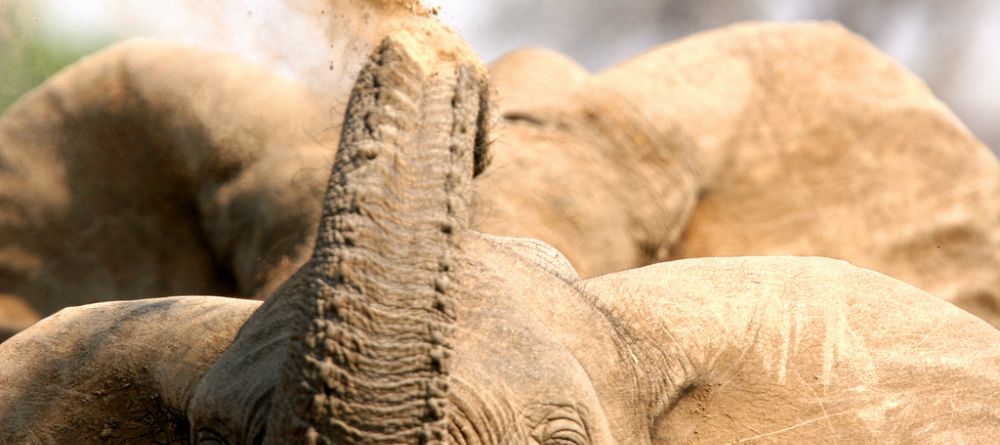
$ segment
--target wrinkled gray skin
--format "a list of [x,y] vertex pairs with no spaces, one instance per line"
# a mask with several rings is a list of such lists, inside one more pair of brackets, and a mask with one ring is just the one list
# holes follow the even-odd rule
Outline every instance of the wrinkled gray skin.
[[480,235],[468,229],[471,180],[484,157],[482,142],[488,138],[485,75],[474,57],[460,48],[441,52],[439,35],[401,32],[388,37],[362,72],[352,94],[312,257],[264,303],[213,297],[186,297],[106,303],[62,310],[0,346],[0,443],[121,443],[276,444],[281,443],[358,444],[423,443],[548,445],[710,443],[751,441],[869,443],[986,442],[1000,436],[1000,333],[979,319],[909,285],[841,262],[815,258],[726,258],[676,261],[581,281],[560,253],[540,242]]

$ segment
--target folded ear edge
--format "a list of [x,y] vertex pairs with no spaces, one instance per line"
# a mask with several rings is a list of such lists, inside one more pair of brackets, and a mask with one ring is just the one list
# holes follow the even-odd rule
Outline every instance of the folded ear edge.
[[110,302],[67,308],[41,321],[0,345],[0,410],[0,443],[99,443],[125,437],[153,437],[187,441],[186,407],[194,388],[207,369],[229,344],[244,321],[261,302],[218,297],[170,297],[153,299]]

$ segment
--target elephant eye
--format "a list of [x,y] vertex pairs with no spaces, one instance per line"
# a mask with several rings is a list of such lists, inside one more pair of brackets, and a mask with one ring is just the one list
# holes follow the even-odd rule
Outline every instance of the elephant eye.
[[579,414],[575,409],[568,407],[558,407],[548,413],[545,419],[534,429],[532,436],[539,445],[586,445],[590,443],[587,430]]
[[580,430],[580,425],[565,419],[559,419],[549,423],[545,428],[546,432],[542,445],[585,445],[589,443],[584,432]]
[[198,445],[227,445],[227,442],[220,435],[215,432],[207,429],[203,429],[198,431],[195,442]]
[[256,445],[263,445],[264,438],[266,431],[266,424],[258,424],[259,425],[252,430],[256,432],[254,432],[252,437],[253,437],[251,444]]

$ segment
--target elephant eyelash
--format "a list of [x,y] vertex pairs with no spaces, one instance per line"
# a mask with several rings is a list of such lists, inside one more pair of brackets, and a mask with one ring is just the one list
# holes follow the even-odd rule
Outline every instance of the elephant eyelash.
[[251,443],[254,445],[262,445],[263,443],[266,431],[266,425],[264,425],[257,429],[255,433],[252,437]]
[[533,437],[536,443],[540,445],[586,445],[590,443],[589,434],[590,429],[584,419],[585,407],[567,404],[555,404],[553,405],[542,405],[534,407],[536,415],[540,414],[542,417],[535,417]]
[[544,126],[545,122],[541,119],[535,116],[526,113],[520,112],[513,111],[505,113],[501,116],[505,121],[512,122],[523,122],[534,125],[539,126]]
[[203,428],[198,431],[195,437],[196,437],[195,443],[198,445],[227,445],[227,442],[222,438],[220,434],[211,429]]
[[589,443],[589,441],[584,431],[579,431],[576,429],[562,429],[552,433],[543,441],[543,445],[585,445]]

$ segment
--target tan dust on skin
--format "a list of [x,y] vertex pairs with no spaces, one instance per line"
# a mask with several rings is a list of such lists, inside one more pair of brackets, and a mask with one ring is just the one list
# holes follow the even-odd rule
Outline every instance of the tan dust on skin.
[[[759,254],[813,254],[843,258],[908,281],[997,323],[1000,318],[996,188],[1000,177],[995,158],[965,130],[921,82],[859,38],[830,24],[748,24],[706,33],[666,45],[593,77],[559,53],[525,49],[500,59],[490,69],[498,89],[501,119],[493,142],[494,164],[479,180],[475,225],[485,232],[540,238],[562,250],[585,276],[681,257]],[[21,227],[44,235],[37,240],[12,232],[4,237],[28,243],[21,248],[45,263],[27,268],[0,255],[4,267],[16,270],[2,287],[26,298],[41,316],[64,306],[108,298],[194,292],[266,296],[304,261],[314,232],[325,172],[331,163],[345,100],[319,96],[230,57],[138,41],[95,56],[56,78],[10,111],[0,123],[0,140],[12,165],[25,165],[0,179],[23,193],[2,198],[6,206],[28,209]],[[96,90],[138,95],[155,131],[116,124],[122,140],[94,134],[138,104],[119,94],[91,95]],[[116,153],[133,153],[145,137],[158,141],[160,163],[144,164]],[[73,172],[83,170],[124,172],[113,185]],[[167,198],[195,203],[195,215],[185,209],[148,207]],[[443,59],[460,44],[453,34],[437,44]],[[195,102],[176,90],[193,86],[202,93]],[[155,228],[142,234],[112,229],[123,225]],[[111,75],[120,65],[129,68],[129,83]],[[426,22],[408,21],[418,39]],[[151,181],[150,174],[164,170],[175,173]],[[185,61],[164,67],[159,62],[166,59]],[[79,159],[67,158],[66,150],[82,153]],[[51,187],[70,180],[72,188]]]
[[[565,400],[568,381],[576,395],[592,392],[601,405],[590,406],[585,417],[593,432],[612,435],[594,443],[651,444],[743,442],[820,443],[919,443],[987,441],[1000,432],[996,406],[1000,357],[1000,332],[974,317],[908,285],[841,262],[819,258],[716,258],[676,261],[586,280],[574,292],[559,277],[571,276],[550,254],[516,243],[485,243],[470,236],[462,256],[485,263],[466,270],[459,282],[484,292],[462,292],[454,371],[462,386],[480,381],[507,388],[507,400],[534,404]],[[108,303],[68,309],[0,346],[0,358],[15,365],[0,369],[0,436],[32,427],[43,439],[63,437],[58,425],[76,425],[74,440],[102,444],[105,424],[118,425],[109,432],[115,444],[120,432],[154,431],[166,438],[169,425],[133,423],[131,414],[159,397],[167,413],[184,412],[193,380],[211,364],[259,302],[202,297]],[[512,340],[517,361],[505,360],[497,339]],[[27,393],[36,398],[40,411],[24,409]],[[522,261],[503,249],[526,249]],[[504,363],[497,375],[483,365]],[[258,383],[244,380],[242,392]],[[578,387],[582,375],[591,386]],[[476,275],[492,281],[477,284]],[[567,367],[558,373],[552,363]]]
[[978,443],[1000,433],[997,399],[1000,379],[1000,333],[973,316],[908,285],[840,261],[821,258],[783,257],[743,257],[681,260],[594,278],[581,283],[622,326],[636,327],[641,344],[646,339],[677,361],[659,361],[656,354],[639,355],[641,363],[661,364],[664,371],[683,370],[680,377],[669,380],[685,390],[669,394],[669,409],[659,416],[651,431],[656,444],[699,443]]
[[[447,400],[454,315],[455,257],[468,217],[467,204],[481,122],[484,71],[477,57],[439,24],[431,21],[388,35],[361,72],[352,94],[313,255],[243,328],[234,345],[209,372],[191,404],[193,428],[214,427],[216,431],[239,431],[242,417],[228,415],[231,409],[219,390],[235,375],[248,375],[241,345],[260,345],[255,336],[275,330],[272,315],[282,319],[286,310],[299,311],[308,322],[286,327],[288,337],[305,341],[289,344],[273,397],[264,443],[283,443],[317,436],[328,442],[359,444],[417,443],[445,444],[449,424],[443,407]],[[370,360],[368,351],[386,351]],[[378,433],[385,435],[380,440],[364,439]],[[301,423],[311,425],[309,433],[302,433]]]
[[[815,255],[841,258],[900,279],[942,297],[999,326],[1000,314],[1000,166],[997,160],[917,78],[862,39],[835,25],[738,25],[685,39],[648,56],[617,68],[611,80],[620,85],[644,70],[661,69],[656,58],[673,60],[670,75],[706,81],[699,97],[730,98],[725,103],[676,97],[690,91],[663,81],[657,90],[638,88],[634,95],[672,96],[677,112],[661,105],[653,110],[682,121],[700,145],[706,179],[699,202],[681,240],[671,247],[671,258],[743,255]],[[711,76],[700,62],[704,57],[713,60]],[[699,116],[698,111],[714,113],[712,120]]]
[[30,330],[0,345],[4,365],[0,367],[0,437],[5,443],[96,443],[134,443],[138,436],[146,443],[187,444],[188,431],[178,430],[183,413],[176,408],[186,404],[193,385],[234,337],[237,329],[259,303],[251,300],[199,297],[174,297],[141,302],[109,302],[66,309],[38,323]]
[[[707,443],[751,441],[920,443],[949,440],[984,441],[997,437],[996,388],[1000,388],[1000,331],[927,293],[887,277],[837,261],[815,258],[716,258],[676,261],[575,282],[576,272],[563,270],[568,262],[531,242],[489,241],[469,233],[462,246],[457,345],[454,392],[478,401],[489,397],[514,415],[497,422],[474,426],[501,425],[494,433],[498,441],[512,431],[546,432],[521,423],[540,405],[557,404],[559,420],[588,426],[578,430],[600,444]],[[176,442],[184,436],[176,430],[206,369],[214,363],[259,302],[205,297],[107,303],[68,309],[43,321],[0,347],[0,382],[0,433],[23,443],[25,432],[40,441],[127,442],[148,433],[161,442]],[[614,141],[633,140],[639,158],[668,163],[656,141],[684,141],[678,125],[665,130],[650,122],[631,123],[625,118],[646,109],[627,94],[589,99],[582,91],[573,93],[582,105],[552,108],[545,115],[598,139],[603,131],[584,132],[585,123],[600,129],[633,128],[647,132],[612,134],[598,145],[596,159],[607,158]],[[284,346],[283,323],[274,323],[277,336],[231,354],[261,367],[276,363],[265,349]],[[204,396],[215,401],[245,429],[251,404],[233,405],[233,401],[207,383]],[[263,372],[241,380],[225,375],[241,394],[266,390],[273,376]],[[416,60],[416,64],[463,54],[447,47],[444,54]],[[615,104],[609,115],[598,114],[601,102]],[[586,138],[577,135],[573,142],[587,148]],[[645,222],[640,211],[627,224]],[[418,32],[411,44],[426,47]],[[556,204],[568,208],[580,204],[566,200]],[[552,134],[544,128],[522,130]],[[512,249],[529,250],[517,258]],[[679,142],[674,150],[691,150]]]
[[[842,258],[911,282],[995,322],[999,319],[996,196],[997,160],[965,130],[921,82],[861,40],[832,25],[740,25],[671,43],[594,77],[560,56],[542,51],[517,53],[494,64],[504,119],[496,139],[494,168],[481,180],[479,227],[487,232],[538,237],[558,246],[586,276],[672,258],[750,254],[816,254]],[[66,305],[95,301],[108,295],[139,296],[195,291],[266,295],[301,263],[314,226],[315,204],[337,130],[319,107],[330,99],[316,100],[260,73],[238,81],[234,74],[256,71],[216,55],[131,44],[95,57],[50,82],[3,118],[5,156],[24,167],[6,179],[6,190],[39,190],[5,198],[33,218],[26,227],[54,224],[30,250],[48,259],[46,266],[16,272],[5,288],[28,298],[42,316]],[[95,133],[89,120],[108,122],[106,113],[138,105],[117,93],[98,98],[85,91],[124,91],[167,122],[167,131],[148,132],[121,121],[117,141]],[[82,168],[95,171],[112,168],[100,162],[111,162],[115,171],[137,173],[127,189],[145,192],[109,199],[102,184],[74,184],[76,209],[66,189],[47,187]],[[158,61],[180,58],[186,82],[218,94],[198,103],[177,104],[177,95],[147,91],[146,85],[171,92],[173,75],[157,81]],[[113,153],[132,150],[148,137],[161,143],[167,162],[145,165]],[[167,206],[152,213],[138,204],[120,205],[141,195],[144,201],[197,200],[195,213]],[[173,148],[208,133],[199,151],[218,154],[203,160]],[[408,2],[380,4],[389,27],[405,12]],[[38,150],[39,146],[57,147],[68,142],[94,160],[68,158],[59,150]],[[160,228],[143,233],[107,235],[110,227],[137,225]],[[105,207],[113,208],[98,226],[81,228],[82,220]],[[127,82],[109,74],[120,64],[134,71]],[[147,173],[164,170],[185,173],[152,180]],[[102,141],[91,153],[81,148],[89,138]],[[231,96],[245,98],[241,105],[223,105]],[[362,30],[376,21],[351,20]],[[233,277],[215,276],[213,263]],[[272,204],[248,204],[264,195]],[[95,89],[91,76],[110,84]],[[64,141],[53,128],[75,135]],[[96,201],[80,196],[91,187]],[[97,181],[84,175],[71,181]]]
[[745,255],[816,255],[840,258],[897,277],[942,297],[999,326],[1000,320],[1000,183],[1000,165],[992,153],[977,141],[919,79],[857,36],[832,23],[776,24],[752,23],[698,34],[653,50],[593,76],[560,55],[540,50],[518,51],[495,62],[490,70],[498,86],[502,119],[492,169],[478,182],[482,207],[479,228],[485,232],[541,238],[564,252],[584,277],[676,258]]
[[[6,168],[0,171],[0,219],[5,251],[19,250],[36,257],[35,266],[4,254],[0,288],[15,295],[30,295],[32,307],[44,316],[66,306],[99,301],[114,293],[126,297],[189,293],[250,294],[268,280],[268,271],[298,249],[314,229],[311,215],[319,209],[308,187],[321,185],[324,174],[309,164],[329,164],[329,144],[336,143],[335,131],[331,133],[322,102],[292,83],[236,59],[147,41],[126,43],[85,59],[12,106],[0,121],[0,156]],[[252,219],[254,224],[232,223],[235,213]],[[175,61],[166,68],[161,67],[163,59]]]
[[[0,259],[0,288],[14,296],[30,296],[30,308],[44,316],[64,307],[106,300],[109,294],[122,298],[185,293],[209,293],[264,297],[301,265],[313,236],[324,182],[339,138],[339,118],[346,100],[314,94],[289,81],[234,57],[177,46],[140,40],[121,44],[81,61],[14,105],[0,122],[0,159],[8,168],[0,172],[0,221],[0,239],[6,240]],[[383,28],[408,27],[415,45],[424,45],[435,27],[429,15],[387,9],[385,22],[369,14],[365,20],[383,26],[366,34],[367,39],[381,39]],[[433,37],[436,58],[455,60],[467,48],[456,34],[444,30]],[[2,316],[0,321],[21,330],[23,317]],[[345,57],[368,57],[363,44]],[[112,182],[106,172],[117,172]]]

